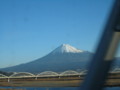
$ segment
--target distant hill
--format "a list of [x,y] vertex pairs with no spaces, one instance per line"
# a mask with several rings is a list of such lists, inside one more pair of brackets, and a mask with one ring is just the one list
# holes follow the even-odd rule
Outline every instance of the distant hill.
[[74,47],[67,44],[63,44],[57,48],[47,55],[43,57],[36,60],[34,60],[31,62],[29,62],[27,63],[14,66],[0,69],[0,70],[10,72],[27,72],[36,73],[46,71],[50,71],[61,72],[67,70],[74,70],[86,68],[89,62],[91,57],[93,54],[90,52],[77,49]]
[[[43,57],[36,60],[34,60],[31,62],[29,62],[27,63],[14,66],[0,69],[0,70],[5,71],[2,73],[7,74],[6,72],[26,72],[37,73],[45,71],[49,71],[62,72],[68,70],[75,70],[86,69],[90,61],[91,57],[92,55],[93,57],[93,53],[90,52],[77,49],[74,47],[67,44],[63,44],[51,52],[47,55]],[[120,66],[120,57],[117,57],[115,61],[112,66],[113,69],[117,67],[119,68]]]

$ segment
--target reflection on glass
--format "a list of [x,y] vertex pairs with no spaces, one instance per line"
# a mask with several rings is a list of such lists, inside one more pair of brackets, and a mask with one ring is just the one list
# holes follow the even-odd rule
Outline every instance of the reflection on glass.
[[[28,87],[42,87],[40,88],[32,88],[32,90],[41,89],[41,90],[58,89],[67,90],[69,89],[74,90],[78,89],[78,86],[83,82],[84,78],[87,73],[87,69],[91,58],[94,54],[94,50],[102,29],[103,28],[112,5],[113,0],[107,0],[103,1],[99,0],[95,1],[83,0],[29,0],[1,0],[0,3],[0,44],[0,61],[1,59],[0,68],[0,89],[22,89],[29,90],[30,88]],[[61,87],[59,88],[45,88],[47,87]],[[15,87],[17,86],[22,86],[19,88]],[[8,86],[13,86],[9,88]],[[28,88],[23,88],[27,86]]]
[[[120,49],[119,46],[116,54],[117,55],[115,55],[113,63],[110,70],[108,74],[108,78],[107,78],[105,86],[106,85],[111,87],[119,87],[120,85],[120,51],[119,53]],[[115,90],[117,90],[116,88]],[[119,89],[120,88],[118,88],[118,89]]]

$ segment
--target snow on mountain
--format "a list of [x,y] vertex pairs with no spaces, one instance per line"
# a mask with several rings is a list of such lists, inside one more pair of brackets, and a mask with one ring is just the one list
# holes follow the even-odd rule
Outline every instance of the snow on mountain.
[[55,49],[52,53],[80,53],[85,51],[81,50],[80,50],[74,47],[69,45],[70,44],[62,44],[62,45]]

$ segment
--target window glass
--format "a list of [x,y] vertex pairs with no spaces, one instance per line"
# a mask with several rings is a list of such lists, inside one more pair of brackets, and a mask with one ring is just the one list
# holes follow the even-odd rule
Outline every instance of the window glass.
[[[113,90],[116,90],[120,89],[119,87],[120,81],[120,48],[118,44],[118,48],[115,56],[112,64],[111,67],[110,71],[109,71],[107,79],[105,85],[109,87],[113,87]],[[105,88],[105,90],[108,90],[106,89],[110,90],[109,89],[112,90],[111,88]]]
[[[25,90],[34,89],[32,90],[40,89],[47,90],[52,89],[56,90],[60,89],[65,90],[77,90],[82,83],[84,79],[88,69],[90,61],[95,52],[97,44],[101,35],[107,20],[110,11],[113,4],[113,0],[0,0],[0,61],[1,59],[0,68],[0,82],[1,84],[0,89],[25,89]],[[113,68],[114,71],[117,68]],[[7,86],[11,86],[10,88]],[[15,86],[20,86],[18,87]]]

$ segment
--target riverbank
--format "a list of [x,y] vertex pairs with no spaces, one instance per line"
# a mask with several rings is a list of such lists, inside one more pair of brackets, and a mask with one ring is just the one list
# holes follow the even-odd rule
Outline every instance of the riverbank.
[[[0,86],[3,87],[79,87],[82,83],[84,79],[83,77],[73,76],[73,77],[71,76],[69,77],[40,77],[36,79],[35,77],[18,78],[11,78],[8,82],[8,79],[0,79]],[[115,86],[119,87],[120,85],[120,78],[109,78],[106,82],[105,86],[108,87],[117,87]]]

